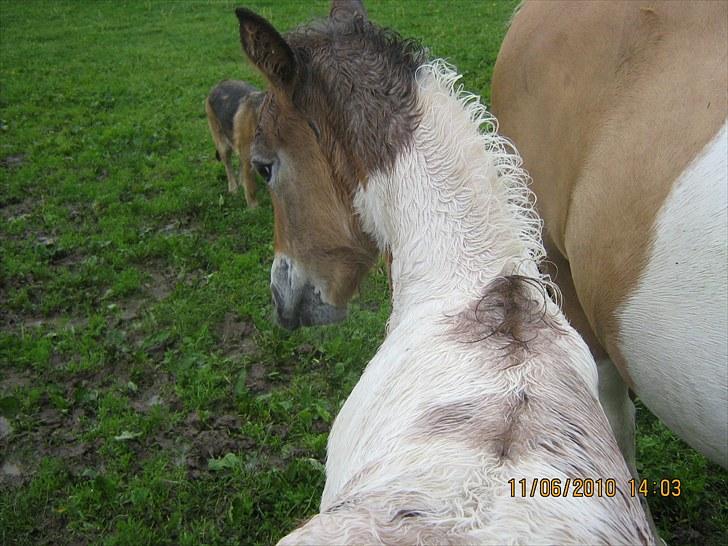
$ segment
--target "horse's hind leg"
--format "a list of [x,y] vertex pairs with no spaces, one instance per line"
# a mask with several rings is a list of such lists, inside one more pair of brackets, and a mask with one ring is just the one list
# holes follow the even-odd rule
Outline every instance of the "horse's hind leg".
[[230,148],[226,148],[222,153],[218,152],[223,163],[224,164],[228,182],[228,191],[231,193],[237,193],[239,184],[234,172],[231,161],[232,151]]
[[[636,466],[635,406],[629,395],[629,390],[611,359],[607,357],[596,360],[599,379],[599,399],[631,474],[636,481],[640,478]],[[640,501],[653,534],[656,544],[664,544],[657,531],[646,497],[640,496]]]
[[223,162],[226,172],[228,183],[228,189],[230,193],[237,193],[238,182],[231,164],[231,156],[232,148],[223,131],[222,126],[213,109],[208,98],[205,102],[205,108],[209,127],[216,150],[216,156],[219,161]]
[[[599,385],[599,399],[618,445],[630,472],[635,479],[639,478],[636,466],[635,407],[629,395],[629,390],[617,368],[601,345],[593,331],[579,302],[568,263],[545,233],[544,242],[548,256],[547,271],[558,285],[562,295],[562,309],[572,325],[580,334],[589,347],[597,366]],[[639,497],[657,545],[661,542],[645,497]]]

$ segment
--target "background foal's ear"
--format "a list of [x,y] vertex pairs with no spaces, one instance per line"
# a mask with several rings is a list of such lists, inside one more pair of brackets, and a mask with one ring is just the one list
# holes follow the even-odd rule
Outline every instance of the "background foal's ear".
[[367,20],[367,13],[362,0],[332,0],[331,4],[330,15],[331,18],[352,18],[359,15],[363,20]]
[[261,71],[271,84],[287,91],[291,90],[296,71],[296,64],[292,50],[280,34],[266,20],[255,13],[245,8],[237,8],[235,12],[239,20],[241,44],[244,51],[256,67]]

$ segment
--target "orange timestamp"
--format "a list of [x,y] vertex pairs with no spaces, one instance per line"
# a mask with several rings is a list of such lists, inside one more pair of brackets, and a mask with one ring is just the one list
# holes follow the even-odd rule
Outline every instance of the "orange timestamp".
[[630,493],[633,497],[639,495],[645,497],[651,496],[670,497],[679,497],[682,492],[682,485],[680,479],[663,479],[657,480],[639,479],[629,479]]
[[[511,497],[568,497],[614,497],[618,491],[617,480],[610,478],[563,478],[534,478],[530,480],[524,478],[519,480],[513,478],[508,481]],[[681,493],[681,481],[677,479],[664,479],[656,481],[630,479],[628,483],[631,496],[647,496],[678,497]]]
[[617,483],[615,479],[567,478],[563,479],[557,478],[534,478],[530,480],[524,478],[519,480],[512,479],[508,480],[511,497],[533,497],[537,496],[544,497],[603,497],[601,496],[612,497],[617,494]]

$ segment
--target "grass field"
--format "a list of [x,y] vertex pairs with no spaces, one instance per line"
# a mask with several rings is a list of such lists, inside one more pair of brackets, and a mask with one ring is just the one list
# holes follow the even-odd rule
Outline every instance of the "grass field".
[[[271,325],[268,281],[272,255],[272,214],[265,190],[259,210],[246,210],[243,197],[227,195],[223,166],[215,161],[202,103],[210,88],[223,77],[263,82],[242,60],[232,3],[172,2],[2,2],[0,11],[0,544],[269,544],[316,510],[324,482],[325,446],[330,423],[381,340],[389,310],[383,268],[373,271],[343,325],[286,333]],[[681,478],[684,492],[680,498],[655,499],[651,507],[665,539],[677,543],[728,544],[728,474],[688,449],[642,408],[639,414],[641,471],[648,479]],[[465,86],[487,98],[492,66],[514,2],[380,2],[369,6],[370,17],[430,46],[433,54],[451,59],[465,75]],[[327,12],[326,3],[270,2],[250,3],[281,30]]]

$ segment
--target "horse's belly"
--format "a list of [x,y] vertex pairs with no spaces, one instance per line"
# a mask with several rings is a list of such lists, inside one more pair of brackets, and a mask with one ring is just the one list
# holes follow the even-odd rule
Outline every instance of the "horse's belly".
[[728,135],[725,124],[715,137],[680,176],[657,217],[649,261],[634,291],[619,310],[620,347],[636,391],[645,404],[676,433],[705,455],[724,466],[728,465]]

